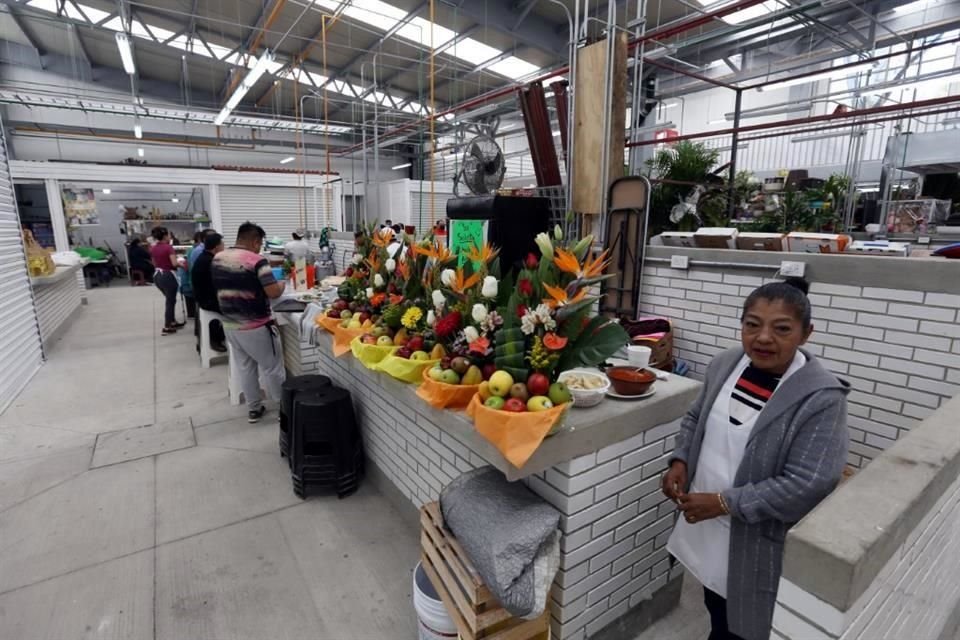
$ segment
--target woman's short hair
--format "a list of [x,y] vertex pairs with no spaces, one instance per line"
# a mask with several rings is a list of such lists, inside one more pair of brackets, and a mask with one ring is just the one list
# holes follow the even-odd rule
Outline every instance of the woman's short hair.
[[755,290],[749,295],[744,303],[741,321],[758,300],[774,301],[781,300],[786,305],[792,308],[798,320],[800,320],[804,327],[809,327],[812,322],[812,313],[811,304],[807,296],[809,289],[809,283],[802,278],[790,277],[783,281],[765,284]]
[[152,228],[151,235],[154,239],[158,241],[162,241],[165,237],[169,235],[169,232],[167,228],[162,226]]

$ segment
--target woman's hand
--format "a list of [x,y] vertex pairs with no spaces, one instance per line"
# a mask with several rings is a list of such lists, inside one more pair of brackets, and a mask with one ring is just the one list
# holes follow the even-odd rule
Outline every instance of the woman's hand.
[[676,459],[662,478],[662,490],[665,496],[677,503],[682,496],[683,496],[687,485],[687,466],[685,462]]
[[686,521],[690,523],[696,523],[718,517],[726,514],[724,507],[719,495],[715,493],[692,493],[683,495],[679,499],[679,508],[684,514]]

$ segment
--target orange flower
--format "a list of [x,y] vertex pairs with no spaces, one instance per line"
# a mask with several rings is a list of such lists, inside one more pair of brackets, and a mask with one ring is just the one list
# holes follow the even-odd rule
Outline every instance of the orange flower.
[[435,243],[432,248],[425,248],[421,247],[417,248],[417,254],[431,258],[442,264],[452,261],[455,257],[453,255],[445,245],[439,243]]
[[403,302],[405,296],[397,294],[389,294],[389,300],[391,305],[397,305]]
[[552,309],[555,309],[562,306],[575,303],[580,301],[586,297],[587,293],[585,288],[580,289],[573,297],[569,297],[565,288],[555,287],[545,284],[543,285],[550,297],[542,301]]
[[485,242],[482,247],[477,247],[475,243],[471,248],[467,255],[468,259],[475,263],[482,263],[486,264],[492,261],[498,254],[499,250],[496,249],[491,245]]
[[409,261],[405,259],[401,259],[397,265],[397,271],[405,282],[410,279],[411,271],[411,267]]
[[468,277],[466,277],[462,268],[458,268],[456,271],[456,277],[454,281],[451,285],[451,289],[457,293],[462,294],[473,287],[480,282],[481,278],[480,273],[475,273]]
[[393,229],[386,228],[373,234],[372,241],[375,247],[386,248],[393,241],[394,235]]
[[591,278],[601,275],[608,264],[606,250],[593,260],[587,260],[582,267],[575,255],[563,249],[557,248],[555,251],[554,264],[562,271],[578,278]]
[[374,249],[366,260],[366,264],[370,267],[371,272],[374,273],[379,272],[381,267],[380,258],[377,252]]
[[386,300],[386,293],[377,293],[369,300],[370,304],[374,307],[378,307],[382,305]]
[[472,342],[468,346],[470,351],[480,354],[485,354],[490,347],[490,340],[487,338],[482,336]]

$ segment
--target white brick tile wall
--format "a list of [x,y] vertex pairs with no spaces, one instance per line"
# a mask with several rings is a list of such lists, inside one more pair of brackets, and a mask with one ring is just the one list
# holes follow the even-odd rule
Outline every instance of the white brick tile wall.
[[773,627],[774,635],[789,640],[806,640],[810,638],[828,638],[832,640],[890,640],[938,638],[954,630],[945,628],[952,614],[960,605],[960,582],[955,578],[960,571],[960,480],[955,480],[935,506],[924,516],[866,590],[847,611],[840,611],[786,580],[781,580]]
[[[915,290],[890,289],[817,283],[810,285],[815,331],[808,346],[827,368],[850,381],[858,393],[850,397],[850,417],[859,421],[851,435],[859,442],[859,450],[850,457],[856,464],[866,464],[879,450],[867,442],[867,434],[874,446],[895,438],[947,398],[960,391],[960,324],[957,320],[960,296]],[[643,310],[670,318],[674,325],[676,356],[689,362],[692,377],[701,378],[713,357],[722,350],[738,346],[741,307],[744,299],[755,287],[770,279],[767,271],[739,269],[732,271],[693,269],[687,271],[655,268],[656,278],[669,278],[666,284],[660,281],[654,296],[647,294],[640,299]],[[902,390],[902,394],[893,393],[894,386]]]

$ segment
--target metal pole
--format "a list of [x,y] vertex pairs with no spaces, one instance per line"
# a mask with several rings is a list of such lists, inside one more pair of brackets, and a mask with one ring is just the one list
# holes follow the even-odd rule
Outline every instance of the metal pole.
[[[361,118],[362,144],[364,188],[364,209],[363,216],[364,226],[367,222],[367,213],[369,202],[369,164],[367,151],[366,108],[366,101],[361,101]],[[361,65],[361,86],[365,88],[365,66],[370,63],[365,61]]]
[[737,204],[736,199],[736,185],[737,161],[739,138],[739,132],[742,102],[742,90],[737,88],[735,96],[735,102],[733,126],[732,139],[729,168],[729,194],[728,215],[732,220],[734,218]]

